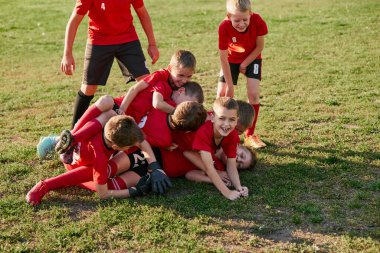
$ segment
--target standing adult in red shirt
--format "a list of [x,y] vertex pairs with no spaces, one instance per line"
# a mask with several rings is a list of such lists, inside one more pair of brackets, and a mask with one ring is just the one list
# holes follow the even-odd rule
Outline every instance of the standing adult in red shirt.
[[159,52],[157,48],[151,20],[142,0],[115,0],[111,1],[99,0],[77,0],[75,7],[69,20],[66,29],[64,53],[61,64],[61,70],[67,75],[72,75],[75,69],[75,63],[72,50],[77,30],[79,25],[87,13],[89,18],[88,35],[87,45],[85,53],[83,79],[81,87],[78,92],[74,108],[72,127],[87,109],[97,89],[98,85],[105,85],[111,69],[115,57],[118,61],[124,75],[129,72],[136,80],[140,80],[150,73],[146,66],[145,59],[137,33],[133,24],[133,18],[131,12],[131,5],[136,12],[138,16],[148,40],[148,53],[152,60],[152,65],[159,59]]
[[218,30],[219,38],[219,48],[221,65],[221,69],[217,93],[217,97],[225,96],[234,97],[234,90],[233,86],[237,84],[239,73],[245,75],[247,79],[247,92],[248,100],[255,112],[253,124],[246,132],[244,143],[248,146],[255,148],[261,148],[267,145],[260,140],[259,136],[254,134],[260,106],[259,102],[260,94],[261,69],[262,63],[261,53],[264,48],[264,36],[268,33],[268,29],[264,20],[256,13],[251,12],[251,0],[227,0],[226,9],[227,7],[227,17],[221,23]]

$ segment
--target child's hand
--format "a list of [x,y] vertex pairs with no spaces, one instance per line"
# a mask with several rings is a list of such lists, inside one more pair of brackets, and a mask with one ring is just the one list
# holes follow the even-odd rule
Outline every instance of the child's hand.
[[116,109],[116,113],[119,115],[125,115],[125,112],[119,108],[120,109]]
[[232,186],[232,182],[231,182],[229,177],[227,173],[225,172],[227,171],[217,171],[220,177],[227,187],[231,187]]
[[246,67],[248,67],[242,64],[240,64],[239,68],[239,72],[245,75],[246,71]]
[[151,64],[155,64],[155,63],[159,58],[159,52],[156,45],[149,45],[148,48],[148,53],[152,60]]
[[230,192],[226,195],[224,196],[230,200],[234,200],[238,199],[241,195],[241,193],[235,190],[233,191],[228,191]]
[[246,197],[248,196],[249,192],[247,187],[243,186],[239,189],[237,190],[240,192],[241,196]]
[[166,150],[171,151],[175,150],[178,146],[176,143],[172,143],[172,145],[171,146],[166,148]]
[[74,73],[75,69],[75,63],[74,59],[72,55],[64,55],[61,62],[61,71],[65,73],[67,75],[72,75]]
[[233,98],[234,96],[234,88],[232,84],[228,85],[227,84],[225,96],[228,97],[229,97]]

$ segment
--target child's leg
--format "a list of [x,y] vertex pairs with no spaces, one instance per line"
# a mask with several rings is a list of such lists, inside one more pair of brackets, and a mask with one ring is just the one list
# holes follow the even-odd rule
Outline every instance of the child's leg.
[[26,200],[29,204],[34,205],[38,205],[41,201],[45,194],[52,190],[70,186],[77,185],[81,183],[91,181],[93,178],[93,172],[92,167],[82,166],[64,173],[55,177],[44,180],[38,183],[28,192],[26,196]]
[[91,120],[94,119],[100,115],[101,113],[112,109],[114,104],[113,98],[110,96],[106,95],[101,97],[95,102],[95,104],[89,107],[80,119],[75,125],[71,132],[73,135],[87,123]]
[[252,127],[247,129],[246,134],[246,144],[255,148],[258,148],[266,146],[259,138],[259,137],[254,135],[255,129],[257,122],[259,113],[260,105],[260,80],[252,78],[247,78],[247,94],[249,102],[252,106],[254,110],[255,114],[253,122]]

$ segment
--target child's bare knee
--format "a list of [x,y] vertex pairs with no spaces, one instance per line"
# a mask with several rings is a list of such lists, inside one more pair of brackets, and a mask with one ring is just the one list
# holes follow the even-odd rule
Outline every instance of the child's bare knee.
[[100,110],[104,112],[112,109],[114,105],[114,101],[112,96],[108,95],[104,95],[97,100],[95,104]]

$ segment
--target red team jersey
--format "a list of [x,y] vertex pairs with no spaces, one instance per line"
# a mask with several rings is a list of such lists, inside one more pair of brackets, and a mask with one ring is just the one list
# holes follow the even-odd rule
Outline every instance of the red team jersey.
[[[170,100],[173,91],[168,82],[170,73],[164,69],[155,72],[143,79],[143,80],[149,84],[147,88],[138,93],[138,94],[133,100],[125,113],[133,117],[138,124],[142,118],[153,108],[152,104],[153,96],[153,92],[159,92],[163,97],[164,101]],[[114,101],[119,107],[124,99],[124,96],[113,99]]]
[[215,161],[215,155],[217,148],[222,148],[227,158],[236,158],[236,150],[237,146],[240,142],[238,134],[236,130],[233,130],[229,135],[224,137],[218,146],[214,143],[214,136],[213,123],[210,121],[208,121],[200,127],[197,131],[193,143],[193,150],[205,151],[210,152]]
[[105,0],[77,0],[75,8],[77,14],[81,15],[85,15],[88,13],[89,20],[88,33],[88,43],[95,45],[110,45],[121,44],[137,40],[139,39],[133,24],[133,17],[131,13],[131,4],[135,10],[144,6],[143,0],[111,0],[113,1]]
[[110,158],[116,151],[107,147],[104,140],[102,131],[92,138],[77,144],[74,150],[73,159],[73,167],[82,166],[92,166],[93,170],[93,181],[98,184],[106,184],[108,179],[108,161]]
[[[268,30],[267,26],[264,20],[257,13],[252,13],[250,19],[250,23],[246,31],[242,33],[238,32],[232,25],[230,20],[226,17],[221,23],[218,30],[219,36],[219,50],[228,50],[228,62],[238,64],[244,61],[247,57],[254,49],[256,46],[256,38],[267,34]],[[256,57],[256,59],[261,59],[261,54]]]

